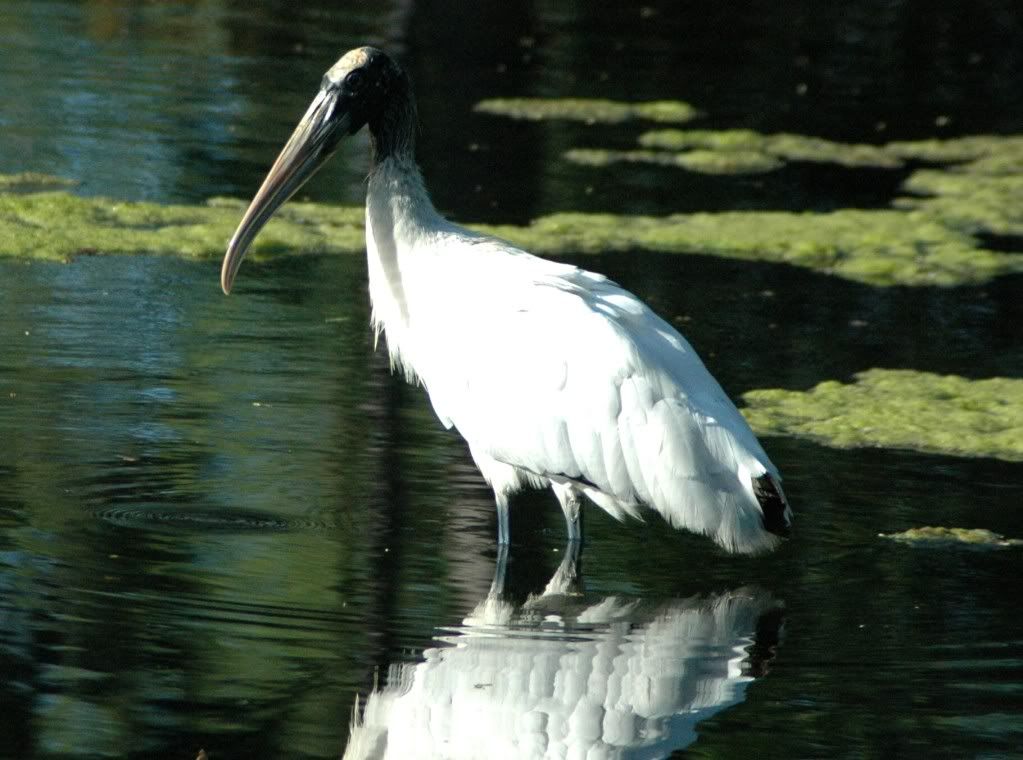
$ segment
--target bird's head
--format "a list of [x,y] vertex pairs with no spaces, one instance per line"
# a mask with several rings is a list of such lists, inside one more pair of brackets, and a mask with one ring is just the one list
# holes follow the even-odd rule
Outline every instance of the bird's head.
[[[359,47],[348,52],[325,73],[319,91],[270,170],[246,211],[228,246],[221,270],[221,285],[225,293],[229,293],[241,262],[252,240],[277,209],[295,193],[335,151],[343,138],[354,134],[369,123],[376,144],[384,140],[390,148],[411,148],[411,118],[406,112],[413,108],[408,80],[402,69],[385,53],[373,47]],[[393,104],[406,104],[404,109],[394,109]]]

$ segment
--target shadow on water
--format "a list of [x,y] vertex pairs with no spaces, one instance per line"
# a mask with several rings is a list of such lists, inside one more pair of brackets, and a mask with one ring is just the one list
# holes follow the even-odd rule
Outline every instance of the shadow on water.
[[579,567],[579,545],[570,543],[556,572],[544,589],[516,605],[506,592],[507,547],[499,550],[491,590],[458,626],[439,630],[418,663],[394,663],[388,668],[386,682],[358,703],[344,758],[527,758],[593,756],[612,758],[661,758],[696,741],[698,723],[744,700],[747,685],[767,672],[781,635],[781,606],[765,591],[746,587],[718,594],[655,602],[626,595],[594,597],[583,592]]

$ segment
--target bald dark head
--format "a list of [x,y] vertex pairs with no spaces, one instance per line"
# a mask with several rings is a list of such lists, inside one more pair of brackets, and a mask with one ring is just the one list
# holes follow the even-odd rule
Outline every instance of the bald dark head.
[[410,81],[402,68],[389,56],[379,49],[367,46],[351,50],[343,56],[325,73],[320,90],[334,93],[352,120],[347,134],[353,134],[367,123],[373,136],[375,158],[378,160],[400,149],[411,150],[413,146],[415,113]]
[[257,192],[229,244],[221,272],[221,283],[225,293],[230,291],[239,266],[252,240],[273,213],[295,193],[336,150],[341,140],[368,125],[372,136],[374,162],[393,156],[412,160],[414,151],[415,107],[409,79],[399,65],[385,53],[373,47],[361,47],[348,52],[325,73],[319,91]]

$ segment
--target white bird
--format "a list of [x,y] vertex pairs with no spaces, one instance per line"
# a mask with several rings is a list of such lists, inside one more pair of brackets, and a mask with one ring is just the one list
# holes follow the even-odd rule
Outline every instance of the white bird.
[[574,560],[569,553],[544,593],[517,607],[501,597],[499,582],[458,629],[445,629],[418,662],[391,665],[385,686],[370,693],[362,710],[355,710],[344,760],[411,758],[444,760],[575,758],[661,758],[697,741],[697,723],[744,700],[747,686],[768,668],[765,658],[750,646],[770,655],[781,628],[780,606],[766,592],[747,587],[715,596],[668,600],[657,604],[626,597],[588,599],[566,594],[557,579],[574,578]]
[[566,516],[569,539],[581,540],[580,512],[583,495],[620,520],[652,508],[671,525],[709,536],[728,551],[750,553],[773,549],[790,526],[791,514],[776,470],[750,428],[686,340],[639,299],[604,276],[530,255],[506,242],[467,230],[444,219],[433,207],[414,157],[416,110],[409,77],[388,55],[369,46],[350,51],[325,73],[320,90],[259,189],[230,242],[222,265],[221,286],[228,294],[248,245],[272,214],[334,153],[341,139],[368,125],[373,151],[366,206],[366,233],[369,285],[375,334],[385,336],[392,366],[425,387],[441,423],[460,432],[497,502],[499,544],[508,543],[509,496],[526,485],[552,488]]

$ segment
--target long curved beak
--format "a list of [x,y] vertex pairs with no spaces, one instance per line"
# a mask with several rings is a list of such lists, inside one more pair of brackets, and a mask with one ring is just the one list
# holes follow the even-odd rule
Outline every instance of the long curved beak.
[[339,97],[336,91],[324,89],[319,92],[271,168],[245,213],[227,248],[221,271],[221,286],[225,294],[229,294],[238,270],[251,242],[277,209],[297,191],[333,153],[340,139],[348,133],[351,120],[348,113],[338,113]]

